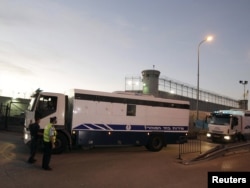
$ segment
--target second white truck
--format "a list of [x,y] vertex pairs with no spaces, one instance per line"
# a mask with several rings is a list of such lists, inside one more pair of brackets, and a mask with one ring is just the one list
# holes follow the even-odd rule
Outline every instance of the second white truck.
[[246,140],[250,139],[250,111],[238,109],[231,109],[229,110],[221,110],[212,112],[209,118],[208,127],[207,138],[212,139],[212,141],[230,141],[232,142],[240,140]]

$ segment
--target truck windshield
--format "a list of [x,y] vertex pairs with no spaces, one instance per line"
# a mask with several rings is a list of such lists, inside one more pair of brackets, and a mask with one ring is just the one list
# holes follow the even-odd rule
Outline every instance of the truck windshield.
[[31,99],[27,110],[32,111],[34,111],[34,107],[36,99],[37,98],[33,97]]
[[35,111],[36,102],[38,98],[39,94],[40,93],[35,93],[31,96],[30,100],[31,98],[29,105],[27,109],[29,111]]
[[209,122],[211,124],[223,125],[227,125],[230,124],[230,117],[226,117],[216,116],[212,116]]

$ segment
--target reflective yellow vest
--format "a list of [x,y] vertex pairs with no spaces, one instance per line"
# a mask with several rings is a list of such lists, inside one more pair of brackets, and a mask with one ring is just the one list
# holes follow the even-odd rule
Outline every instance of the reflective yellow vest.
[[53,139],[54,144],[56,140],[56,134],[57,134],[56,130],[52,124],[50,123],[47,125],[46,126],[44,130],[43,137],[44,142],[50,142],[51,141],[50,138],[50,129],[54,129],[52,131],[54,132]]

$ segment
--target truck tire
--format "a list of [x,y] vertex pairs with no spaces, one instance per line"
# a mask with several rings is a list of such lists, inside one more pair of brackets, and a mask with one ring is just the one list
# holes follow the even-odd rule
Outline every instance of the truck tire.
[[163,147],[164,145],[164,141],[162,136],[160,135],[151,135],[151,136],[148,143],[145,147],[150,151],[156,152],[160,151]]
[[53,154],[60,154],[64,152],[65,151],[68,144],[67,143],[67,139],[65,135],[63,133],[59,132],[56,137],[55,148],[53,150]]
[[240,133],[238,133],[235,135],[236,139],[235,137],[235,142],[247,141],[246,140],[246,139],[244,135]]

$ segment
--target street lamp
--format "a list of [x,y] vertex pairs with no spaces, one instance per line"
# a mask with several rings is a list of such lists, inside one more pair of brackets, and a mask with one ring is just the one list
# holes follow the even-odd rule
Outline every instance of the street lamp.
[[243,84],[244,88],[243,99],[244,97],[244,108],[246,111],[246,98],[245,85],[248,84],[248,81],[244,81],[240,80],[239,83],[242,84]]
[[199,85],[199,63],[200,65],[199,60],[199,55],[200,57],[199,53],[201,44],[205,43],[203,42],[208,42],[213,40],[213,37],[211,36],[209,36],[207,37],[198,44],[198,63],[197,78],[197,99],[196,110],[197,110],[196,114],[197,112],[196,117],[198,121],[199,117],[199,92],[200,94]]
[[248,81],[244,81],[240,80],[239,83],[244,85],[244,94],[243,92],[244,96],[243,94],[244,100],[246,99],[245,95],[246,97],[245,86],[247,83],[248,85]]

